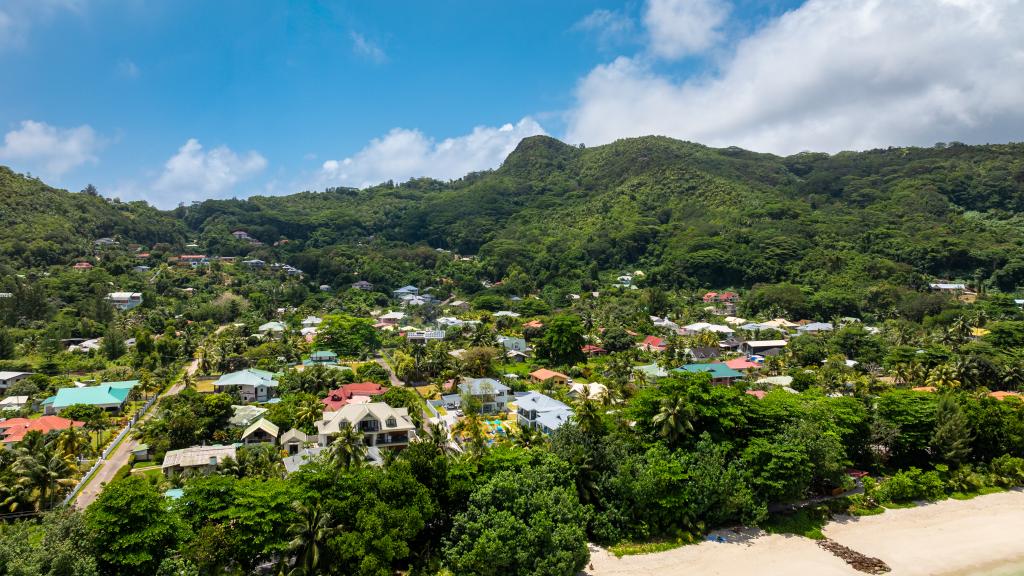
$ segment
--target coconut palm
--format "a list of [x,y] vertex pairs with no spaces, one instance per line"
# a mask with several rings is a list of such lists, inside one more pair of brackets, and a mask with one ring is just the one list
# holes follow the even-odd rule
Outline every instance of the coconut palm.
[[23,449],[19,449],[19,455],[12,467],[12,471],[26,501],[37,511],[51,508],[64,488],[73,486],[76,482],[75,475],[77,471],[74,465],[53,451],[48,449],[36,454],[31,454]]
[[328,449],[329,460],[336,465],[347,470],[351,468],[360,466],[365,461],[366,449],[363,435],[352,426],[343,425],[333,440]]
[[322,417],[324,407],[321,401],[314,397],[302,399],[296,407],[294,424],[296,428],[309,430],[313,428],[315,422]]
[[289,526],[287,532],[292,538],[289,543],[288,549],[295,559],[293,569],[288,572],[288,576],[306,576],[318,573],[321,548],[326,542],[339,528],[332,526],[332,516],[323,510],[319,502],[308,506],[297,501],[292,505],[298,516],[294,522]]
[[583,397],[577,404],[574,413],[574,417],[581,431],[585,433],[593,433],[599,431],[602,426],[601,414],[597,402]]
[[91,451],[88,437],[84,434],[82,434],[79,428],[72,426],[60,433],[56,439],[54,445],[57,452],[66,459],[72,461],[81,454]]
[[939,389],[953,389],[957,388],[961,385],[961,381],[957,377],[956,370],[952,364],[947,363],[935,367],[929,373],[926,381],[927,385],[935,387]]
[[444,425],[439,422],[430,422],[424,428],[423,441],[432,446],[440,454],[444,454],[450,451],[450,437],[448,432]]
[[664,437],[671,445],[675,445],[682,437],[694,430],[693,423],[695,416],[694,408],[681,396],[676,395],[662,400],[659,411],[652,419],[652,423],[658,426],[660,435]]
[[542,432],[536,429],[528,427],[524,427],[517,430],[510,435],[510,439],[513,445],[524,448],[531,448],[543,446],[547,443],[547,438]]

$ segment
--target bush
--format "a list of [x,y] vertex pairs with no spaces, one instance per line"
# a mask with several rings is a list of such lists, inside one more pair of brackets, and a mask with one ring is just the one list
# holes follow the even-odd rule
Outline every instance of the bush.
[[906,470],[898,472],[881,483],[877,490],[877,497],[879,502],[908,502],[916,500],[937,500],[943,498],[946,492],[946,485],[938,471],[924,472],[918,468],[912,467]]
[[1000,486],[1008,488],[1020,486],[1024,485],[1024,459],[1008,455],[1004,455],[992,460],[990,467],[991,473],[995,476],[994,480]]

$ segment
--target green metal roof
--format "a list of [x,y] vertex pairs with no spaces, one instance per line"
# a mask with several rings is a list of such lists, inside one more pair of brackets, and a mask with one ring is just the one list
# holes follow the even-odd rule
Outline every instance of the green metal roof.
[[59,389],[52,403],[55,408],[64,408],[75,404],[98,405],[108,405],[123,404],[130,392],[130,388],[118,388],[106,384],[96,386],[77,388],[67,388]]
[[723,363],[705,363],[703,364],[688,364],[674,370],[677,371],[695,373],[702,373],[706,372],[711,374],[713,379],[730,378],[738,379],[744,376],[741,372],[732,369]]

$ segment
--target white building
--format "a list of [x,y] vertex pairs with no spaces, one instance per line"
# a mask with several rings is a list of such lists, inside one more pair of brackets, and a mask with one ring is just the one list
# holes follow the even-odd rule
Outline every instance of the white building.
[[124,311],[130,310],[142,304],[143,298],[142,294],[137,292],[115,292],[107,294],[107,299],[113,306],[119,310]]

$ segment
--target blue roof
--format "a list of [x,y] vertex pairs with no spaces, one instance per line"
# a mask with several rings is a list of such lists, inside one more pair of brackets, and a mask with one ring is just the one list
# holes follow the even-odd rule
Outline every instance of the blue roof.
[[545,428],[552,430],[556,430],[573,418],[573,414],[572,410],[568,408],[563,409],[558,409],[545,412],[537,415],[535,422]]
[[223,375],[214,383],[215,386],[260,385],[271,387],[277,387],[278,381],[273,379],[274,374],[265,370],[253,369],[244,370]]
[[517,407],[528,410],[535,410],[539,412],[545,412],[555,410],[568,410],[569,408],[565,403],[541,393],[535,391],[516,398],[516,403]]
[[705,363],[701,364],[688,364],[673,370],[678,372],[701,373],[710,373],[713,379],[728,378],[742,378],[744,375],[740,372],[732,369],[723,363]]

